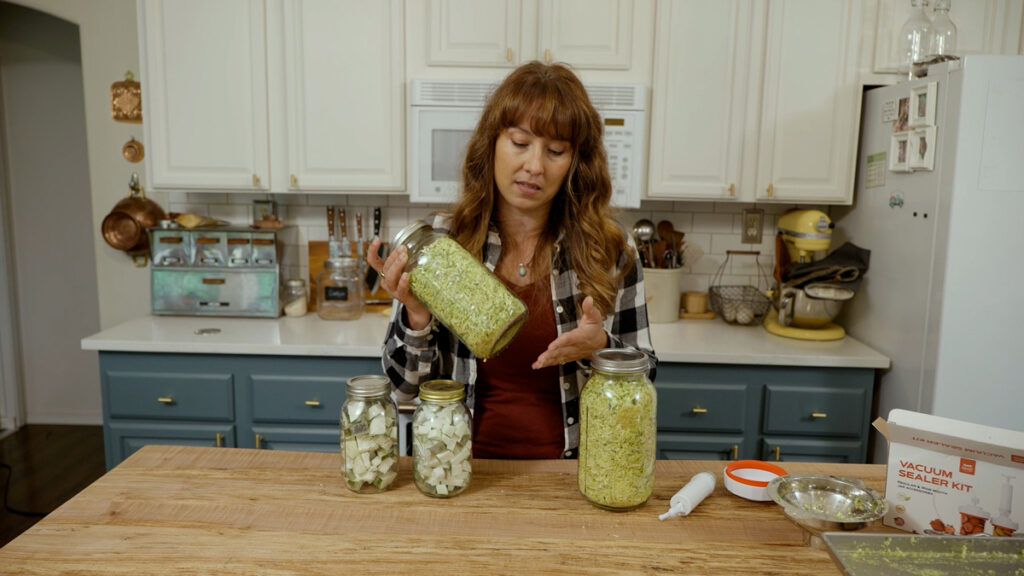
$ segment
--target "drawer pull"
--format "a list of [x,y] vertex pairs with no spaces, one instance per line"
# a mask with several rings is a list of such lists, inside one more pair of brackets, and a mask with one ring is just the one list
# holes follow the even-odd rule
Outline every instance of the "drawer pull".
[[173,404],[174,400],[172,396],[164,396],[156,398],[158,402],[164,404]]
[[263,439],[262,435],[256,433],[255,438],[255,448],[260,449]]
[[224,435],[221,433],[216,433],[215,436],[215,443],[216,447],[222,447],[223,445],[224,439]]
[[828,413],[815,411],[810,414],[811,419],[825,419],[827,418],[827,414]]
[[305,405],[311,407],[318,407],[322,404],[321,403],[320,401],[313,399],[315,400],[308,400],[304,402]]
[[225,278],[213,278],[205,277],[202,279],[202,283],[208,285],[223,285],[227,282]]
[[709,411],[705,408],[703,408],[698,405],[693,408],[692,407],[691,413],[694,414],[705,414]]
[[732,459],[737,461],[738,457],[738,444],[734,444],[731,449]]
[[773,449],[774,454],[774,458],[776,461],[780,461],[780,446],[775,446]]

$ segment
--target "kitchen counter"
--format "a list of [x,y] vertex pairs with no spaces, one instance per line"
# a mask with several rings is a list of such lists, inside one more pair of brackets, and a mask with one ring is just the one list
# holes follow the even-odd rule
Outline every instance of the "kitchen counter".
[[[658,461],[652,500],[632,512],[612,513],[589,505],[577,491],[575,461],[515,461],[475,460],[471,488],[453,499],[433,499],[420,494],[411,479],[411,459],[403,456],[396,486],[378,495],[356,495],[343,485],[338,454],[150,445],[142,449],[0,550],[3,572],[23,574],[338,574],[559,574],[567,572],[613,575],[669,572],[695,574],[840,574],[827,552],[804,545],[802,529],[788,521],[775,503],[746,501],[727,492],[722,484],[723,461]],[[699,471],[712,471],[717,477],[716,490],[687,517],[658,521],[674,492]],[[857,477],[880,492],[884,486],[885,465],[784,463],[788,473],[814,472]],[[896,532],[875,522],[865,532]]]
[[[262,319],[202,317],[143,316],[82,339],[82,348],[86,350],[133,352],[349,357],[379,357],[388,317],[388,311],[367,313],[355,321],[323,321],[313,314],[298,318]],[[785,338],[768,333],[761,327],[735,326],[716,320],[682,320],[672,323],[651,325],[652,340],[660,361],[664,362],[887,369],[890,365],[890,359],[849,336],[833,342],[815,342]],[[219,329],[217,333],[201,335],[196,332],[208,328]]]

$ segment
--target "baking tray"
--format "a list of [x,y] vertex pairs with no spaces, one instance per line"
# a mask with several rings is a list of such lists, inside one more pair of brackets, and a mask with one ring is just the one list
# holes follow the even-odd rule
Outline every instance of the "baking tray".
[[937,536],[906,534],[875,534],[826,532],[822,536],[834,560],[846,576],[934,576],[1009,575],[1024,574],[1024,538],[1004,537]]

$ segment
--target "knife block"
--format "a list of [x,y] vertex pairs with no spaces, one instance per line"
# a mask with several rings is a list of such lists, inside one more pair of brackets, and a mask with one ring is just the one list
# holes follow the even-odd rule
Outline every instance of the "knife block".
[[[308,246],[309,276],[308,283],[310,288],[309,311],[315,311],[317,306],[316,278],[323,269],[324,262],[329,256],[329,243],[325,241],[309,241]],[[378,287],[377,291],[367,295],[367,300],[390,299],[390,295],[382,288]],[[354,243],[352,243],[352,252],[349,256],[356,258],[365,264],[365,254],[357,254]],[[385,253],[388,249],[388,243],[384,241]]]

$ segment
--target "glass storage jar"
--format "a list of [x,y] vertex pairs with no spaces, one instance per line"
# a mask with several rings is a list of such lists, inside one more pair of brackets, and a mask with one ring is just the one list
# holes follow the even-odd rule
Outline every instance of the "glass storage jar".
[[346,388],[346,399],[341,408],[340,420],[342,467],[347,487],[357,493],[378,493],[390,488],[398,473],[398,438],[397,407],[390,394],[391,386],[387,377],[379,375],[364,375],[349,378]]
[[417,219],[397,233],[390,246],[405,245],[409,252],[409,259],[405,269],[409,274],[411,291],[437,319],[450,330],[479,358],[486,359],[495,355],[514,338],[525,323],[528,312],[524,303],[505,286],[499,278],[454,240],[436,231],[426,222]]
[[420,385],[419,394],[420,404],[415,410],[412,423],[413,461],[413,479],[420,491],[429,496],[442,498],[454,496],[464,491],[470,484],[472,472],[471,464],[472,448],[471,416],[464,402],[465,386],[461,383],[451,380],[431,380]]
[[653,490],[656,449],[656,392],[647,375],[649,364],[646,353],[632,349],[608,349],[596,351],[591,359],[592,373],[580,394],[580,440],[578,464],[578,488],[587,500],[598,507],[613,510],[630,510],[646,502]]
[[306,284],[303,279],[289,279],[285,283],[281,296],[282,309],[284,314],[289,317],[300,317],[305,315],[308,310]]
[[324,267],[317,277],[317,313],[320,318],[327,320],[356,320],[363,314],[364,302],[362,287],[363,283],[358,272],[358,261],[353,257],[329,258],[324,263]]

